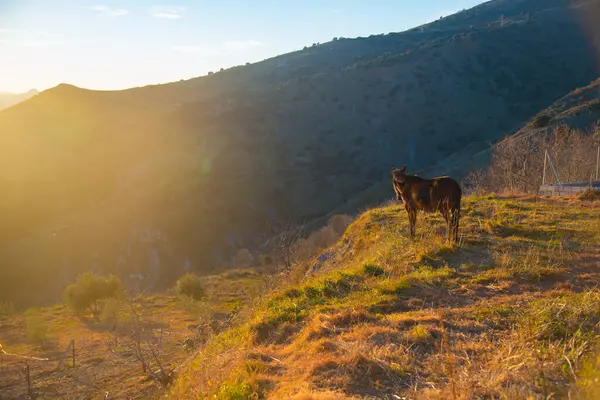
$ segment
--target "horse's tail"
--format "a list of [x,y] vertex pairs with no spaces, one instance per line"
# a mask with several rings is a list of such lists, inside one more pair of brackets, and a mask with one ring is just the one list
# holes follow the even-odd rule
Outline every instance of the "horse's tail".
[[449,209],[450,214],[450,218],[451,236],[454,241],[458,241],[458,236],[461,206],[461,197],[460,193],[456,196],[451,199],[450,210]]
[[453,236],[453,240],[458,241],[459,224],[460,220],[460,205],[459,207],[453,210],[452,213],[452,218]]

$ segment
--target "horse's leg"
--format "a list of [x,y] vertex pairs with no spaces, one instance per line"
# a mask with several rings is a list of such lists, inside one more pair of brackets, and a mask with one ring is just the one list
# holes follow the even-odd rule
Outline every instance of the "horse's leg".
[[410,236],[414,238],[416,231],[416,227],[417,211],[415,208],[409,207],[407,205],[406,210],[408,214],[409,223],[410,231]]
[[451,210],[451,222],[453,231],[453,235],[452,236],[454,241],[458,242],[459,221],[460,217],[460,208],[455,208]]
[[447,207],[443,206],[440,209],[440,210],[446,223],[447,229],[447,235],[448,241],[451,241],[451,214],[450,210]]
[[411,212],[411,236],[414,237],[415,237],[416,233],[416,225],[418,210],[416,209],[412,209]]

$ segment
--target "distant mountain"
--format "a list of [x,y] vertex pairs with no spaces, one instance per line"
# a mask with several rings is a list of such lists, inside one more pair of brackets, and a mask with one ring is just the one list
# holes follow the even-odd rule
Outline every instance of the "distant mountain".
[[[6,217],[0,227],[0,264],[14,271],[59,269],[67,279],[81,269],[166,271],[174,274],[184,263],[198,269],[210,268],[226,261],[237,247],[258,248],[261,230],[270,219],[292,218],[297,221],[319,219],[388,176],[391,167],[406,163],[414,170],[434,165],[456,153],[475,152],[513,132],[550,103],[597,77],[600,36],[592,25],[600,13],[600,1],[526,0],[496,0],[405,32],[354,39],[339,38],[247,66],[237,67],[191,80],[119,91],[91,91],[63,84],[0,113],[0,208]],[[142,241],[140,232],[153,232],[157,245]],[[130,249],[141,246],[148,250],[133,260]],[[392,197],[391,185],[376,198]]]
[[32,89],[25,93],[18,94],[5,92],[0,92],[0,110],[11,106],[26,100],[38,94],[38,90]]

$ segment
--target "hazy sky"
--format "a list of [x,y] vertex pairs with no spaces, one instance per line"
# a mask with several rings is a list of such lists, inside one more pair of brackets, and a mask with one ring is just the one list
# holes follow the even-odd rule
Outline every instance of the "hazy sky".
[[33,88],[43,90],[63,82],[94,89],[117,89],[172,81],[204,75],[209,71],[262,60],[280,54],[296,50],[316,42],[326,42],[337,36],[350,37],[401,31],[478,4],[481,0],[187,0],[155,2],[150,0],[101,0],[97,2],[81,0],[0,0],[0,91],[20,92]]

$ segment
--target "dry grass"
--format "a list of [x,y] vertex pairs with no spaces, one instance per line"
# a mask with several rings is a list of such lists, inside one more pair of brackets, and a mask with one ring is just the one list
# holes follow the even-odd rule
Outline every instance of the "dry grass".
[[395,204],[365,212],[348,228],[342,240],[328,250],[328,257],[300,283],[290,283],[271,292],[255,305],[253,314],[238,329],[216,336],[182,375],[171,391],[172,398],[267,398],[322,399],[335,398],[389,398],[393,395],[411,398],[453,399],[474,398],[559,398],[594,393],[597,329],[600,318],[597,263],[600,241],[600,217],[592,203],[575,200],[547,200],[489,196],[469,197],[464,202],[460,244],[451,248],[444,244],[444,224],[438,215],[420,215],[415,240],[408,239],[405,212]]
[[[7,352],[42,358],[48,358],[52,361],[29,361],[34,395],[40,398],[72,399],[85,397],[90,398],[109,392],[112,396],[132,399],[152,397],[160,387],[146,377],[134,355],[123,358],[111,352],[107,345],[113,325],[93,318],[75,316],[67,306],[59,305],[52,307],[30,310],[1,320],[0,341]],[[176,299],[164,296],[147,297],[136,304],[138,312],[145,312],[144,320],[156,330],[163,330],[166,338],[164,349],[167,368],[183,362],[187,356],[179,344],[189,334],[186,328],[189,317],[179,306]],[[22,369],[25,364],[23,359],[4,356],[0,381],[3,398],[23,398],[28,391]],[[60,370],[55,370],[71,339],[75,339],[76,363],[73,368],[69,351],[69,356]],[[123,315],[119,315],[117,324],[126,324]]]
[[[67,306],[59,305],[18,312],[8,305],[3,306],[4,311],[0,316],[0,343],[5,351],[31,357],[48,358],[52,361],[30,361],[33,391],[38,398],[64,399],[103,398],[107,391],[112,398],[146,399],[160,396],[163,391],[161,387],[149,378],[133,355],[114,345],[113,329],[125,330],[131,321],[126,304],[111,301],[107,303],[97,319],[90,315],[75,316]],[[241,317],[256,296],[264,289],[264,277],[251,270],[235,270],[219,275],[201,277],[208,297],[201,301],[194,301],[189,298],[166,294],[139,297],[133,303],[142,320],[154,333],[163,335],[164,343],[160,349],[166,370],[186,364],[191,355],[182,348],[183,340],[194,336],[196,325],[211,319],[225,318],[234,311]],[[15,357],[2,356],[0,368],[0,398],[13,399],[25,398],[27,391],[26,381],[22,371],[26,361]],[[54,371],[70,340],[75,338],[76,352],[76,367],[72,367],[70,357],[60,369]],[[211,358],[212,368],[218,367],[218,359],[228,359],[222,354],[217,358]]]

